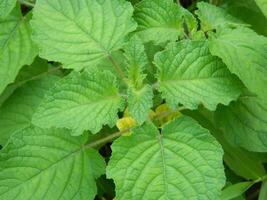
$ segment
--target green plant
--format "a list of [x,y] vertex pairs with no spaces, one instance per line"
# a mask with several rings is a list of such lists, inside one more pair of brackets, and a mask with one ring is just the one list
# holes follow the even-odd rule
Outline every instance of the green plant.
[[[201,200],[232,199],[245,199],[244,191],[263,182],[259,196],[260,200],[267,199],[265,164],[267,160],[267,52],[266,0],[223,1],[194,2],[189,11],[173,0],[144,0],[140,1],[112,0],[43,0],[31,1],[1,0],[0,5],[0,141],[2,147],[0,154],[0,199],[6,200],[45,199],[77,199],[81,200],[96,199],[138,200],[177,199]],[[252,191],[247,193],[247,198],[251,199],[258,194]],[[244,9],[244,13],[239,15],[237,9]]]

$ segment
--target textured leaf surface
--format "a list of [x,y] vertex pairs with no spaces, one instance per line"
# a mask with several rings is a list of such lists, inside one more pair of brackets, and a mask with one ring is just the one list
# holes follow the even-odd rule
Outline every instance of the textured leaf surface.
[[211,4],[203,2],[201,2],[197,4],[198,9],[196,12],[197,15],[201,22],[201,29],[204,31],[209,31],[217,28],[221,26],[225,26],[229,25],[234,26],[245,24],[243,22],[229,14],[223,9],[215,6]]
[[135,6],[134,17],[138,24],[138,29],[137,27],[138,35],[146,42],[153,41],[158,43],[168,41],[175,41],[180,35],[183,31],[182,14],[182,8],[180,7],[171,0],[143,0]]
[[190,109],[196,109],[201,103],[207,108],[211,110],[215,110],[218,103],[227,104],[231,101],[236,99],[241,92],[240,89],[240,83],[229,71],[219,58],[211,55],[208,48],[208,43],[205,41],[183,41],[185,42],[170,43],[166,49],[155,56],[155,63],[158,68],[158,77],[160,89],[163,96],[172,107],[176,106],[180,103]]
[[263,98],[267,97],[267,87],[266,89],[267,81],[267,38],[262,36],[257,35],[254,31],[243,27],[244,28],[228,29],[224,29],[219,32],[210,42],[210,47],[211,53],[222,58],[222,59],[232,73],[236,74],[243,82],[251,92],[254,92],[258,95],[263,97]]
[[49,60],[58,61],[63,63],[64,67],[68,68],[81,69],[85,67],[89,67],[97,63],[104,57],[109,56],[111,52],[120,49],[124,43],[125,36],[136,28],[135,22],[131,19],[133,9],[130,3],[123,0],[59,0],[43,0],[41,1],[37,1],[34,11],[34,17],[32,23],[34,31],[34,39],[39,44],[41,56]]
[[223,129],[227,139],[233,144],[243,147],[250,151],[267,152],[267,103],[265,100],[261,100],[256,97],[250,96],[241,98],[238,102],[233,102],[227,107],[221,107],[217,112],[217,120],[220,125]]
[[16,2],[16,0],[1,0],[0,3],[0,18],[5,18],[12,10],[15,6]]
[[107,171],[108,177],[113,178],[117,187],[116,192],[116,199],[120,200],[123,199],[131,200],[133,199],[144,200],[167,199],[171,200],[184,199],[212,199],[214,200],[219,199],[221,189],[224,185],[225,180],[222,159],[223,152],[220,146],[207,130],[201,127],[193,120],[187,117],[180,117],[165,126],[164,126],[161,135],[158,131],[152,124],[146,124],[141,127],[134,129],[132,136],[120,138],[113,143],[112,148],[113,153]]
[[7,146],[0,152],[0,199],[11,200],[40,199],[44,200],[59,199],[73,199],[82,200],[93,199],[96,193],[96,188],[95,179],[104,173],[105,163],[97,152],[92,149],[84,149],[83,145],[87,137],[71,137],[67,130],[44,129],[34,128],[28,128],[16,133],[11,138]]
[[15,132],[23,129],[30,126],[32,123],[32,117],[37,108],[43,99],[45,95],[49,88],[53,86],[58,79],[56,76],[49,76],[42,79],[33,81],[30,82],[15,91],[1,107],[0,110],[0,145],[4,145],[11,134]]
[[128,106],[130,115],[140,124],[144,122],[148,116],[148,112],[153,105],[153,92],[152,88],[148,84],[144,84],[143,82],[147,74],[144,74],[145,66],[147,66],[149,62],[147,56],[145,52],[145,48],[141,40],[136,36],[134,36],[125,47],[125,56],[127,60],[128,78],[129,82],[128,95]]
[[42,103],[34,116],[33,123],[41,127],[65,127],[74,130],[74,135],[80,135],[85,130],[89,130],[96,134],[101,129],[102,125],[107,124],[111,126],[115,125],[118,109],[122,108],[123,104],[123,100],[119,95],[116,87],[117,85],[115,78],[110,72],[93,70],[90,72],[84,71],[83,73],[73,72],[62,80],[56,83],[55,87],[51,89]]
[[265,0],[255,0],[257,4],[258,5],[262,12],[266,17],[267,19],[267,1]]
[[31,33],[31,28],[29,22],[31,15],[29,14],[26,16],[22,16],[21,12],[17,6],[8,17],[4,19],[0,19],[1,28],[0,29],[0,92],[1,94],[5,87],[14,80],[20,69],[24,65],[31,64],[33,60],[37,53],[37,50],[35,46],[32,42],[30,37]]
[[149,113],[150,108],[153,106],[153,91],[151,86],[149,85],[145,85],[144,87],[138,90],[131,88],[128,89],[128,104],[129,114],[135,119],[136,119],[139,124],[143,123],[147,118]]

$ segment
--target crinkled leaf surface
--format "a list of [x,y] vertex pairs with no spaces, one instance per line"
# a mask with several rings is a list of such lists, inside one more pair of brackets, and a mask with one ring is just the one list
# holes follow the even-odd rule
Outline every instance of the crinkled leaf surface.
[[163,96],[172,107],[176,106],[180,103],[190,109],[196,109],[201,103],[207,108],[211,110],[215,110],[218,103],[227,104],[231,101],[237,99],[241,92],[240,90],[241,84],[236,77],[231,74],[223,62],[217,57],[211,55],[208,48],[208,43],[205,41],[181,41],[183,42],[170,43],[166,49],[155,56],[155,63],[158,68],[158,73],[159,89],[162,93]]
[[62,62],[65,68],[73,68],[77,70],[94,65],[104,57],[109,56],[111,52],[120,49],[124,43],[125,38],[127,34],[135,29],[136,25],[132,18],[133,9],[130,3],[123,0],[53,0],[42,0],[36,3],[32,24],[34,31],[34,39],[38,44],[40,48],[40,56],[50,60]]
[[128,104],[129,114],[140,124],[144,122],[147,118],[148,117],[150,108],[153,106],[153,91],[151,86],[149,85],[144,85],[141,89],[137,90],[133,88],[129,88],[128,91]]
[[263,152],[267,152],[267,102],[254,96],[247,96],[241,98],[236,102],[231,103],[229,107],[221,106],[216,113],[218,125],[223,129],[226,137],[231,143],[235,145],[240,146],[250,151]]
[[181,7],[180,7],[171,0],[144,0],[137,4],[136,4],[135,8],[134,17],[138,24],[137,32],[140,37],[146,42],[153,41],[157,43],[169,41],[175,41],[183,32],[183,28],[182,17],[183,11]]
[[161,135],[153,124],[146,124],[141,127],[134,129],[132,135],[128,137],[122,137],[115,141],[112,146],[112,156],[107,171],[107,176],[114,179],[116,186],[116,199],[120,200],[124,199],[131,200],[137,199],[142,200],[169,199],[169,200],[186,199],[211,199],[215,200],[220,199],[220,191],[225,182],[224,171],[222,161],[223,152],[220,146],[207,130],[203,128],[195,121],[188,117],[180,117],[164,126]]
[[257,34],[253,31],[247,28],[241,27],[234,29],[223,29],[210,40],[210,49],[212,54],[220,57],[227,66],[231,72],[235,74],[240,78],[250,91],[256,93],[256,94],[265,98],[267,97],[267,87],[266,89],[267,81],[267,38]]
[[52,87],[59,77],[53,76],[48,76],[43,79],[32,81],[17,89],[7,100],[0,108],[0,145],[4,145],[11,134],[15,132],[23,129],[32,125],[32,117],[40,103],[43,100],[44,96],[50,87]]
[[59,199],[71,199],[84,200],[93,199],[96,193],[96,188],[95,179],[105,172],[105,164],[98,152],[92,149],[85,149],[83,146],[87,138],[85,137],[71,137],[68,131],[59,129],[41,129],[36,127],[34,128],[28,128],[18,132],[10,138],[8,145],[0,152],[0,199],[11,200],[40,199],[44,200]]
[[147,56],[145,52],[145,48],[141,40],[135,35],[124,48],[125,52],[125,56],[127,60],[128,79],[129,83],[128,94],[128,106],[130,115],[140,124],[144,122],[148,116],[148,112],[153,105],[153,92],[152,87],[147,84],[144,84],[143,82],[146,76],[144,73],[145,66],[147,66],[149,62]]
[[204,31],[209,31],[217,28],[221,26],[225,26],[230,25],[232,26],[245,25],[245,23],[229,14],[227,11],[221,8],[215,6],[211,4],[203,2],[201,2],[197,4],[198,9],[196,12],[197,15],[201,22],[201,29]]
[[16,0],[1,0],[0,3],[0,18],[5,18],[12,10],[14,8],[16,4]]
[[34,115],[33,123],[41,127],[65,127],[73,130],[75,135],[80,135],[85,130],[89,130],[94,133],[97,133],[102,127],[102,125],[107,124],[111,126],[115,125],[118,110],[123,107],[123,100],[118,93],[116,78],[111,73],[107,71],[91,70],[90,73],[86,71],[81,73],[73,72],[69,75],[56,83],[55,87],[51,89],[44,99]]
[[32,63],[34,58],[37,53],[37,49],[31,40],[30,36],[31,34],[31,28],[29,22],[31,16],[30,12],[27,16],[22,16],[21,12],[18,6],[4,19],[0,19],[0,81],[0,94],[9,83],[13,82],[20,69],[23,65],[27,65]]

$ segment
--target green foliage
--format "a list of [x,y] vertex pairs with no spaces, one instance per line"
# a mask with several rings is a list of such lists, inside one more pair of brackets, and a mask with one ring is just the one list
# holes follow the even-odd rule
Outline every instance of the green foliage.
[[[267,35],[266,0],[246,0],[232,1],[228,0],[196,1],[186,9],[182,1],[163,0],[0,0],[0,188],[0,199],[7,200],[41,199],[90,200],[154,200],[159,199],[178,200],[182,199],[197,200],[245,199],[246,195],[255,196],[248,188],[252,186],[259,192],[259,200],[266,200],[267,126]],[[256,183],[262,182],[261,189]]]

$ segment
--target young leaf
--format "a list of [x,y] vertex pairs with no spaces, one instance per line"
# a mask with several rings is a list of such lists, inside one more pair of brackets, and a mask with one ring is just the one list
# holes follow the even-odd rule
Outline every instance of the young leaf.
[[116,79],[110,72],[106,71],[92,70],[90,73],[85,71],[81,73],[73,72],[69,75],[56,83],[55,87],[50,90],[46,97],[37,110],[33,118],[33,123],[43,128],[54,127],[65,127],[74,130],[73,135],[80,135],[85,130],[89,130],[93,133],[97,133],[102,127],[102,125],[107,124],[111,126],[115,125],[117,118],[117,111],[123,107],[123,100],[118,93]]
[[199,2],[197,5],[198,9],[196,12],[197,15],[201,22],[201,29],[204,31],[210,31],[219,27],[224,26],[236,26],[245,25],[245,23],[229,14],[224,9],[220,8],[208,3],[203,2]]
[[250,151],[263,152],[267,152],[267,102],[256,97],[250,96],[246,96],[241,98],[236,102],[231,103],[228,107],[222,106],[216,111],[217,125],[223,129],[226,138],[233,144],[244,148]]
[[235,29],[227,29],[229,28],[221,29],[210,41],[210,49],[212,54],[220,57],[227,66],[231,72],[235,74],[240,78],[250,91],[255,93],[263,98],[267,98],[267,92],[266,88],[267,82],[267,42],[267,38],[256,34],[255,32],[247,28],[243,27],[240,27]]
[[43,100],[44,96],[50,87],[52,87],[59,77],[53,76],[47,76],[42,79],[29,82],[20,88],[17,89],[0,108],[0,128],[1,132],[0,137],[0,145],[4,145],[8,139],[10,135],[16,132],[32,125],[32,117],[40,103]]
[[137,34],[141,37],[144,42],[153,41],[159,43],[169,41],[173,41],[177,40],[180,35],[183,34],[183,28],[182,17],[183,12],[181,8],[171,0],[144,0],[139,3],[135,5],[134,17],[138,24]]
[[25,16],[22,16],[19,6],[16,6],[13,10],[5,19],[0,19],[1,28],[0,29],[0,90],[0,95],[9,83],[13,82],[20,69],[24,65],[28,65],[32,63],[34,58],[37,54],[37,49],[31,40],[30,36],[31,34],[31,28],[29,24],[29,21],[31,17],[30,13]]
[[114,179],[116,187],[116,199],[136,199],[140,200],[171,199],[214,199],[212,200],[220,199],[220,191],[225,183],[224,171],[222,161],[223,152],[220,146],[207,130],[202,127],[189,117],[180,117],[164,126],[161,135],[153,124],[146,124],[141,127],[134,129],[132,136],[120,138],[113,143],[112,148],[113,153],[107,169],[107,176]]
[[15,6],[16,4],[16,0],[1,0],[0,3],[0,18],[4,18],[7,17],[7,16],[12,10]]
[[0,152],[0,198],[8,200],[17,199],[15,200],[36,199],[48,200],[55,199],[78,199],[82,200],[93,199],[96,193],[96,186],[95,179],[105,172],[105,164],[98,152],[92,149],[85,149],[83,146],[87,138],[85,137],[71,137],[68,131],[57,129],[43,129],[31,127],[18,132],[11,137],[7,146]]
[[198,105],[202,104],[207,108],[211,110],[215,110],[218,103],[228,105],[230,101],[237,99],[240,94],[241,83],[229,71],[219,58],[211,55],[208,48],[208,43],[205,41],[183,41],[169,44],[166,49],[155,56],[155,64],[157,65],[158,69],[159,90],[161,91],[163,96],[172,107],[174,107],[181,103],[187,108],[192,109],[197,109]]
[[240,196],[241,195],[255,183],[251,181],[246,181],[248,182],[242,182],[232,185],[231,185],[227,187],[222,191],[221,200],[231,200],[235,198]]
[[111,52],[118,50],[123,46],[126,35],[135,29],[136,25],[132,18],[133,9],[130,3],[123,0],[69,0],[43,0],[41,1],[37,1],[34,11],[34,15],[32,23],[34,31],[34,39],[38,44],[40,48],[40,56],[50,60],[62,62],[65,68],[72,68],[78,70],[85,67],[89,67],[99,62],[102,58],[110,56]]
[[140,124],[144,122],[148,116],[148,112],[153,105],[153,91],[151,86],[143,83],[146,76],[144,73],[145,66],[148,65],[148,59],[145,50],[144,46],[141,40],[135,35],[124,48],[125,52],[125,56],[127,59],[127,64],[129,84],[128,92],[128,107],[130,115]]

